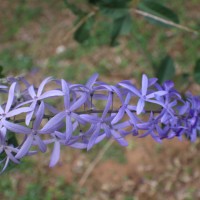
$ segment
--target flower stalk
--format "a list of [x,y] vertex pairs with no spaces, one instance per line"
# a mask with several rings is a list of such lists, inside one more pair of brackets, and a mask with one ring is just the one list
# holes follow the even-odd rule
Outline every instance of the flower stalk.
[[[98,74],[94,74],[85,84],[72,84],[63,79],[58,80],[51,77],[44,79],[38,87],[36,87],[23,78],[9,78],[6,84],[0,84],[0,93],[5,102],[0,105],[0,155],[1,157],[2,173],[6,168],[11,160],[18,165],[23,157],[36,154],[40,152],[45,153],[50,144],[53,144],[53,148],[49,166],[52,167],[58,163],[60,155],[60,148],[63,146],[79,149],[85,149],[89,150],[102,140],[111,138],[122,146],[128,146],[126,135],[141,137],[151,136],[157,142],[161,143],[163,139],[170,139],[177,137],[181,140],[184,135],[193,142],[197,139],[200,128],[200,98],[189,94],[183,98],[178,91],[174,89],[174,85],[172,81],[167,81],[160,85],[155,78],[149,78],[144,74],[142,78],[141,88],[138,88],[129,81],[125,80],[113,85],[98,81]],[[10,135],[16,138],[19,144],[12,144],[9,139]],[[54,84],[54,88],[47,90],[47,85],[51,85]]]

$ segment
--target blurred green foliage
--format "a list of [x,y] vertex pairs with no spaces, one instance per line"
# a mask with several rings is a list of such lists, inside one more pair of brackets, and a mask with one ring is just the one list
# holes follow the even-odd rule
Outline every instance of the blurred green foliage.
[[[86,12],[81,10],[81,6],[75,3],[71,3],[70,4],[68,0],[64,0],[66,6],[77,16],[77,20],[75,26],[81,24],[77,29],[74,34],[74,39],[83,45],[87,42],[92,38],[96,37],[95,33],[97,30],[95,24],[97,24],[101,27],[103,32],[109,32],[108,36],[110,41],[108,44],[113,47],[119,44],[118,40],[121,35],[128,35],[133,34],[137,41],[140,43],[141,47],[140,47],[145,54],[150,63],[156,77],[158,77],[160,82],[171,79],[175,79],[176,71],[175,62],[171,56],[163,52],[161,59],[156,60],[147,52],[146,47],[149,40],[143,41],[145,36],[140,34],[135,26],[134,20],[131,14],[134,11],[138,11],[144,15],[146,20],[155,25],[167,28],[167,29],[175,27],[179,27],[180,20],[176,10],[173,10],[166,6],[164,2],[157,1],[153,0],[148,0],[132,1],[128,0],[124,1],[108,0],[89,0],[84,3],[89,4],[89,8]],[[99,16],[101,16],[104,24],[108,23],[110,25],[106,29],[102,28],[100,23]],[[184,76],[185,73],[183,71],[184,81],[189,82],[189,76]],[[194,80],[199,83],[197,76],[195,75]],[[197,67],[195,67],[194,75],[195,73],[196,75]]]

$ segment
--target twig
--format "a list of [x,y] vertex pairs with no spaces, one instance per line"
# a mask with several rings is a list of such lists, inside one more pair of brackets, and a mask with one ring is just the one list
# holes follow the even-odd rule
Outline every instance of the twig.
[[183,25],[175,23],[169,20],[164,19],[160,17],[154,15],[143,11],[137,9],[133,9],[133,11],[137,14],[141,15],[145,17],[148,17],[161,22],[165,23],[165,24],[173,26],[180,29],[184,30],[188,32],[191,32],[197,35],[199,34],[199,32],[192,29]]
[[82,187],[85,183],[92,172],[97,164],[98,164],[106,152],[112,144],[113,144],[114,140],[109,140],[106,144],[101,150],[97,156],[93,161],[94,162],[91,162],[89,166],[86,170],[82,177],[81,178],[79,182],[79,186]]
[[89,13],[85,16],[73,27],[72,28],[67,34],[64,38],[63,36],[63,41],[67,41],[71,35],[73,35],[78,29],[79,28],[91,17],[97,12],[93,11]]
[[[74,112],[79,115],[84,114],[99,114],[103,113],[104,110],[83,110],[85,111],[80,111]],[[160,110],[145,110],[146,113],[159,113],[162,111]],[[110,111],[109,109],[107,113],[111,114],[114,113],[118,113],[119,111],[118,109],[114,110],[111,109]],[[23,119],[21,119],[13,120],[14,123],[21,123],[25,121],[24,117]],[[44,115],[43,119],[49,119],[55,116],[56,115]],[[30,120],[33,121],[35,120],[35,117],[34,117]],[[137,112],[134,110],[129,110],[132,112]]]

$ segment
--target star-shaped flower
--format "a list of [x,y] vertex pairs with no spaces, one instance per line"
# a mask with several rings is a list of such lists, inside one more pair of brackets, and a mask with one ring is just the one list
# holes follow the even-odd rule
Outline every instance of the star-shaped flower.
[[163,90],[157,91],[148,91],[149,86],[153,85],[155,83],[156,79],[150,79],[148,80],[147,76],[144,74],[143,73],[142,80],[142,86],[141,90],[139,90],[134,86],[126,82],[120,82],[119,85],[127,89],[134,94],[139,97],[139,99],[136,107],[136,111],[138,115],[143,111],[145,105],[145,101],[161,105],[162,106],[163,104],[156,100],[154,100],[152,99],[156,97],[154,96],[162,96],[166,94],[167,94],[167,92]]
[[[30,104],[31,111],[26,115],[26,121],[25,119],[26,125],[30,125],[29,124],[32,118],[34,113],[37,109],[39,105],[38,101],[39,102],[40,102],[47,98],[59,96],[63,96],[63,92],[59,90],[53,90],[47,91],[43,93],[44,88],[46,84],[53,80],[53,78],[51,77],[47,77],[49,78],[44,79],[40,85],[39,86],[37,92],[36,92],[34,87],[33,85],[29,86],[28,91],[29,94],[31,99],[24,102],[18,105],[18,107],[20,107],[26,104]],[[48,107],[49,106],[45,104],[45,106],[46,106]]]
[[78,99],[74,100],[73,99],[73,103],[71,103],[70,96],[70,91],[68,83],[64,80],[61,80],[62,87],[62,91],[64,94],[64,111],[62,111],[57,114],[52,118],[50,119],[42,130],[45,131],[47,131],[53,129],[57,130],[55,128],[58,123],[63,121],[64,118],[66,122],[66,127],[65,136],[66,142],[71,138],[73,131],[73,125],[72,120],[74,119],[78,121],[79,123],[84,124],[85,122],[83,118],[82,118],[77,114],[74,111],[81,107],[85,102],[87,98],[87,97],[86,93],[82,93],[80,97]]
[[[24,134],[25,136],[25,138],[23,143],[16,155],[15,158],[19,159],[27,155],[30,150],[31,146],[36,145],[37,145],[42,152],[45,152],[46,150],[46,146],[44,142],[42,140],[40,136],[43,134],[49,133],[39,129],[44,115],[44,104],[42,101],[41,103],[36,114],[36,117],[33,123],[33,128],[24,127],[24,126],[7,121],[4,122],[5,127],[9,130],[15,132],[13,133]],[[50,133],[50,130],[49,131]]]

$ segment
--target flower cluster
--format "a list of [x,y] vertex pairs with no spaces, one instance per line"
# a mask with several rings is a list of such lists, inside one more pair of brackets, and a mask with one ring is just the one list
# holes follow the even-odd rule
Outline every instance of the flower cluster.
[[[0,85],[1,100],[0,107],[0,151],[2,170],[3,172],[8,165],[9,161],[16,163],[20,163],[21,158],[41,152],[46,152],[48,145],[53,144],[49,167],[53,167],[59,160],[61,146],[68,146],[73,148],[90,150],[96,144],[107,138],[112,138],[122,146],[127,146],[129,142],[124,138],[128,135],[143,137],[150,135],[155,141],[160,142],[164,139],[171,139],[175,137],[181,139],[183,135],[190,139],[193,143],[196,140],[200,126],[200,98],[189,94],[183,99],[179,93],[174,89],[174,85],[172,81],[167,81],[160,85],[155,78],[148,78],[145,74],[142,77],[141,89],[138,89],[131,81],[125,80],[113,85],[103,82],[97,80],[99,74],[95,74],[84,84],[71,84],[63,79],[59,80],[50,77],[43,80],[37,88],[28,82],[23,78],[8,78],[6,85]],[[14,135],[18,142],[13,143],[11,139]]]

